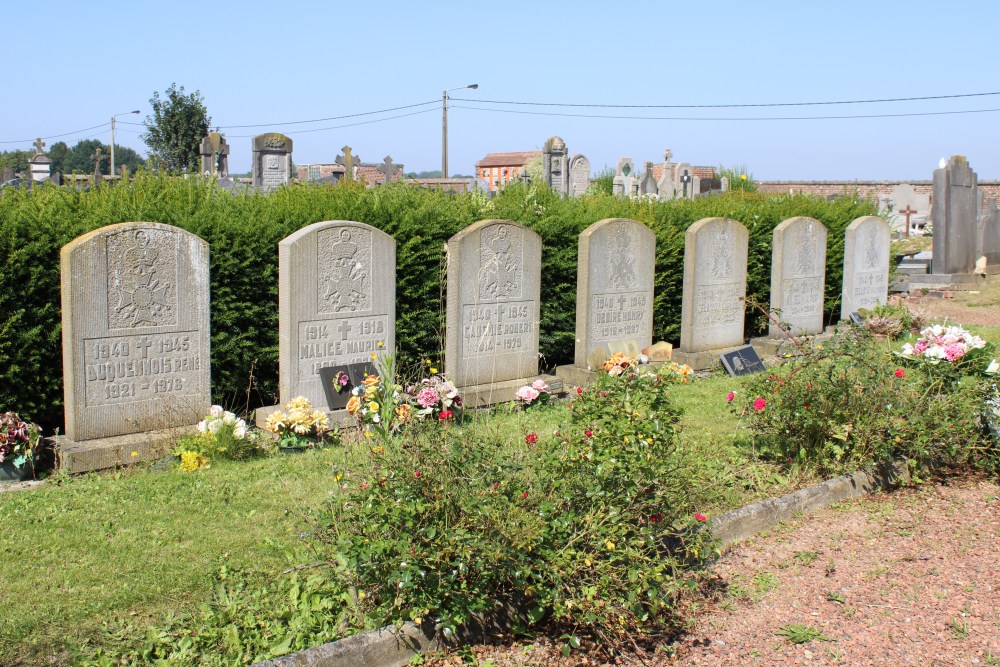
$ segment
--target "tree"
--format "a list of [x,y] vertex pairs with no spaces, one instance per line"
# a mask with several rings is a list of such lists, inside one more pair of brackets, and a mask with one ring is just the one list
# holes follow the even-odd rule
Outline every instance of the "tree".
[[199,90],[185,96],[183,85],[178,89],[175,82],[161,96],[157,91],[149,101],[154,112],[145,119],[146,132],[142,137],[149,149],[149,162],[152,169],[172,172],[180,172],[186,169],[196,173],[199,169],[199,143],[208,132],[211,121]]

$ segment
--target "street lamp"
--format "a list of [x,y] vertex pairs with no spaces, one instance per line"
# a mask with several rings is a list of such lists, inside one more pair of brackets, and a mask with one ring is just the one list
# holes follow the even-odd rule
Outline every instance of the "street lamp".
[[448,154],[447,131],[447,121],[448,93],[454,90],[467,89],[478,89],[478,84],[470,84],[470,85],[448,89],[443,91],[442,100],[443,104],[442,109],[442,178],[448,178]]
[[111,134],[110,157],[110,170],[109,177],[113,177],[115,172],[115,129],[116,117],[122,115],[139,114],[140,110],[129,111],[116,114],[111,117]]

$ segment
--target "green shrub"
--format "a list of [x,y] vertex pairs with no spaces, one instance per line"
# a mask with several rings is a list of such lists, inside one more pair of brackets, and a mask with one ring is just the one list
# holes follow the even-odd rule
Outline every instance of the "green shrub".
[[[399,184],[367,189],[355,183],[336,187],[299,186],[284,188],[270,194],[230,194],[201,179],[176,179],[147,175],[115,187],[105,185],[83,193],[67,187],[4,191],[0,199],[0,404],[30,417],[49,432],[62,424],[62,398],[59,249],[81,234],[108,224],[126,221],[155,221],[179,226],[210,243],[213,400],[219,404],[251,408],[277,401],[277,244],[282,238],[309,224],[328,219],[358,220],[384,230],[397,240],[397,341],[403,363],[442,350],[444,245],[453,234],[481,218],[510,218],[539,232],[543,241],[540,348],[546,366],[572,360],[575,323],[576,259],[578,234],[602,218],[630,217],[649,225],[657,235],[654,338],[678,341],[680,326],[684,230],[701,217],[722,216],[740,220],[750,231],[748,296],[767,303],[770,283],[771,230],[784,219],[798,215],[814,216],[828,227],[826,310],[831,319],[839,313],[844,229],[854,218],[874,212],[871,203],[847,197],[831,202],[804,196],[775,196],[738,192],[710,198],[664,203],[629,200],[602,194],[566,199],[543,187],[511,184],[492,201],[474,193],[458,195]],[[763,331],[764,322],[757,314],[747,313],[748,333]]]
[[[397,447],[374,447],[370,476],[352,481],[345,497],[333,501],[327,522],[330,547],[348,559],[346,587],[364,592],[364,613],[376,623],[429,620],[446,631],[498,603],[526,603],[530,620],[538,620],[547,609],[562,626],[605,635],[638,630],[656,632],[671,628],[678,619],[677,598],[696,579],[686,568],[711,554],[708,531],[688,531],[697,522],[687,492],[695,486],[676,446],[675,425],[678,415],[669,398],[670,379],[626,374],[616,378],[606,377],[575,399],[570,424],[553,435],[526,433],[521,447],[504,446],[500,433],[473,434],[456,426],[403,433]],[[664,545],[669,539],[675,550],[668,553]]]
[[906,363],[863,329],[853,327],[835,343],[827,344],[775,369],[749,378],[733,402],[736,412],[746,418],[756,445],[763,454],[813,466],[824,472],[842,472],[906,456],[917,469],[934,469],[950,464],[977,460],[986,448],[982,421],[987,385],[982,376],[970,373],[945,378],[941,373],[957,370],[951,367],[934,368],[926,364]]

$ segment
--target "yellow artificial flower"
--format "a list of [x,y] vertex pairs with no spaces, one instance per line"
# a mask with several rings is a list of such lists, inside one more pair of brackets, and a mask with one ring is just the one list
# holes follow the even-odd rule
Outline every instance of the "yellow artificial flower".
[[347,410],[350,415],[354,415],[359,409],[361,405],[361,399],[357,396],[352,396],[348,401],[346,407]]
[[324,411],[318,410],[314,410],[311,414],[311,425],[316,428],[317,432],[327,431],[330,428],[328,416]]
[[272,432],[279,433],[288,427],[288,416],[283,412],[279,410],[272,413],[268,416],[265,425],[267,429]]
[[412,417],[412,412],[411,408],[409,404],[401,404],[396,407],[395,412],[396,415],[399,420],[404,423],[408,422]]
[[367,387],[371,387],[376,386],[380,384],[380,377],[376,375],[366,375],[362,383]]
[[370,401],[367,406],[368,411],[372,413],[378,413],[380,408],[380,404],[374,401]]
[[209,467],[208,459],[192,451],[183,451],[180,455],[180,462],[179,469],[186,472],[190,472],[200,469],[204,469]]
[[313,408],[308,398],[300,395],[290,400],[286,406],[290,411],[299,410],[309,411]]

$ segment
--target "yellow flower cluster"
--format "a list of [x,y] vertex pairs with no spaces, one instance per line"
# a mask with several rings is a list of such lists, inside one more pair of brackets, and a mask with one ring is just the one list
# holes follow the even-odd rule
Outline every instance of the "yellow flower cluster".
[[189,472],[210,467],[207,458],[193,451],[184,451],[180,453],[180,461],[179,470]]
[[266,428],[271,431],[280,434],[290,430],[299,435],[307,435],[314,430],[317,435],[330,429],[328,415],[323,411],[313,409],[310,401],[305,396],[298,396],[289,401],[286,406],[287,412],[279,410],[272,413],[267,417]]

